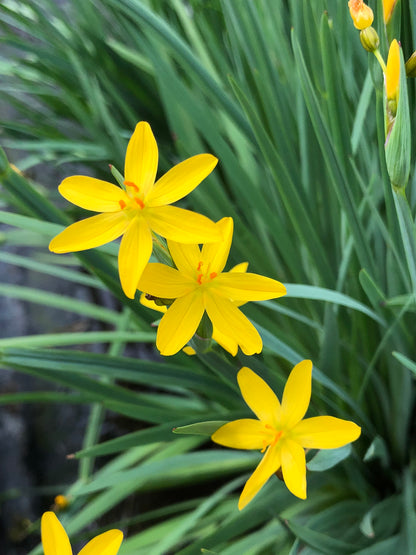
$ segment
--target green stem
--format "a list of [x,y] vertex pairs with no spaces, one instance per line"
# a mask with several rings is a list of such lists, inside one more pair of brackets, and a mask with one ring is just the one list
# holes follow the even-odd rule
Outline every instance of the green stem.
[[404,188],[394,188],[394,199],[404,250],[412,286],[412,292],[416,299],[416,230],[411,211],[411,209],[407,200]]

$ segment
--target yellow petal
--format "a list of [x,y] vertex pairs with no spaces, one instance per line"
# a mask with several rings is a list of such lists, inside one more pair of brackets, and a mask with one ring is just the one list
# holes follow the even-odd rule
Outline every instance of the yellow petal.
[[204,311],[201,292],[197,291],[180,298],[176,300],[169,308],[159,324],[156,342],[156,345],[162,355],[169,356],[177,353],[194,335],[202,318]]
[[135,184],[145,196],[150,192],[155,181],[158,164],[158,150],[156,142],[150,126],[147,122],[139,122],[136,126],[135,130],[128,144],[125,161],[125,180]]
[[273,391],[263,379],[247,367],[243,367],[237,374],[238,383],[243,397],[248,406],[263,423],[275,428],[278,422],[281,409],[279,400]]
[[189,294],[196,286],[194,280],[182,275],[179,271],[175,269],[160,263],[149,263],[143,272],[138,284],[138,289],[155,297],[167,299],[174,299]]
[[209,242],[221,241],[222,237],[220,231],[212,221],[206,217],[191,211],[176,207],[170,206],[160,206],[162,207],[146,208],[146,217],[152,230],[163,237],[178,242],[194,244]]
[[176,165],[157,181],[153,189],[147,199],[148,206],[161,206],[173,203],[187,195],[193,190],[212,172],[218,161],[215,157],[209,154],[201,154],[192,157]]
[[281,466],[280,447],[279,443],[268,448],[264,456],[252,475],[246,483],[240,497],[238,505],[239,510],[242,510],[254,497],[260,490],[268,480]]
[[201,258],[207,266],[209,263],[210,271],[219,274],[223,271],[228,258],[232,240],[233,232],[233,221],[231,217],[227,217],[222,219],[216,224],[220,230],[221,234],[223,238],[220,242],[204,244],[201,253]]
[[158,305],[154,300],[150,300],[147,298],[145,293],[140,294],[140,304],[148,308],[159,312],[164,313],[167,311],[167,307],[164,305]]
[[238,449],[263,449],[273,441],[275,434],[271,429],[267,428],[263,421],[251,419],[240,419],[226,424],[220,427],[211,437],[214,442],[227,447]]
[[236,356],[238,351],[238,342],[234,339],[221,333],[214,325],[213,327],[212,338],[225,350],[231,354],[232,356]]
[[286,294],[286,289],[284,285],[276,280],[255,274],[249,273],[226,272],[219,275],[215,280],[216,285],[224,296],[230,299],[238,301],[257,301],[270,299],[280,297]]
[[198,244],[186,244],[168,240],[168,247],[173,260],[176,266],[180,272],[194,280],[196,279],[196,273],[198,265],[201,259],[201,253]]
[[293,368],[289,376],[283,392],[281,408],[281,420],[280,425],[286,429],[290,429],[302,419],[306,412],[309,406],[311,394],[312,368],[312,362],[309,360],[303,360]]
[[243,273],[247,272],[248,266],[248,262],[243,262],[236,265],[230,269],[230,272]]
[[349,421],[329,416],[319,416],[303,420],[296,425],[291,434],[294,439],[305,448],[320,449],[329,449],[341,447],[357,439],[361,433],[361,428],[354,423]]
[[394,7],[396,3],[396,0],[383,0],[383,12],[384,22],[386,25],[389,21],[392,15]]
[[386,71],[386,95],[388,100],[394,99],[394,100],[398,101],[399,95],[400,67],[400,48],[398,43],[396,39],[391,42],[388,55]]
[[140,277],[151,256],[153,246],[151,233],[145,219],[136,216],[131,222],[122,239],[119,250],[118,261],[120,279],[123,290],[126,296],[133,299],[135,295]]
[[263,344],[260,335],[254,326],[238,308],[230,300],[214,294],[212,289],[205,292],[204,299],[207,313],[213,325],[219,333],[229,337],[238,344],[246,355],[251,355],[261,352]]
[[117,555],[120,547],[123,540],[123,534],[120,530],[114,529],[101,534],[89,541],[87,545],[79,552],[79,555]]
[[109,242],[117,238],[122,235],[129,225],[129,221],[122,212],[109,213],[99,214],[72,224],[53,239],[49,245],[49,249],[53,252],[57,253],[76,252],[100,246]]
[[304,449],[295,441],[288,439],[281,439],[281,462],[283,478],[288,489],[296,496],[302,499],[306,499],[306,462]]
[[77,175],[64,179],[58,188],[60,193],[65,199],[74,204],[85,209],[98,212],[115,212],[121,210],[120,200],[127,204],[128,198],[125,192],[119,187],[104,181],[90,177]]
[[72,555],[72,549],[67,535],[62,525],[54,513],[50,511],[43,513],[41,521],[41,535],[44,555]]

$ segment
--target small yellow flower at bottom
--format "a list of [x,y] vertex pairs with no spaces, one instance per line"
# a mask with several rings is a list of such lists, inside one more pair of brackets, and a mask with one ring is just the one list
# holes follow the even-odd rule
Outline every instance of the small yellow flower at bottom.
[[367,29],[365,28],[370,27],[374,19],[373,10],[362,1],[364,0],[349,0],[348,5],[351,17],[353,21],[355,27],[360,30]]
[[[61,523],[53,512],[49,511],[43,514],[41,521],[41,535],[44,555],[72,555],[72,549],[67,535]],[[123,539],[123,534],[120,530],[114,529],[97,536],[88,542],[79,553],[79,555],[117,555]]]
[[241,510],[252,500],[272,475],[281,469],[284,481],[287,487],[293,494],[302,499],[306,499],[306,468],[305,449],[331,449],[341,447],[355,440],[360,436],[361,428],[352,422],[329,416],[321,416],[304,419],[311,398],[312,361],[304,360],[296,365],[291,372],[285,386],[281,404],[275,394],[265,381],[247,367],[242,367],[237,376],[238,382],[243,398],[258,419],[240,419],[221,426],[211,437],[214,442],[227,447],[239,449],[258,449],[265,453],[262,459],[252,475],[246,483],[237,506]]

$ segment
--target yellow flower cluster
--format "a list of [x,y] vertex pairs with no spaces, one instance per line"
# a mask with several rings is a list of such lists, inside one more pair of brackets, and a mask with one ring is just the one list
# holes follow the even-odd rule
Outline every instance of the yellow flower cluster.
[[[261,352],[263,345],[259,332],[239,308],[248,301],[262,301],[283,296],[286,292],[285,285],[273,279],[247,272],[247,262],[225,271],[233,235],[233,220],[228,216],[215,223],[204,216],[171,205],[195,189],[217,164],[217,159],[209,154],[201,154],[183,161],[156,181],[158,158],[157,144],[148,122],[139,122],[127,146],[124,180],[118,186],[91,177],[77,176],[65,178],[58,189],[66,199],[80,207],[100,213],[69,226],[51,241],[50,250],[59,253],[79,251],[99,246],[122,236],[118,258],[120,281],[125,294],[134,299],[137,288],[142,291],[141,302],[163,313],[157,332],[156,345],[162,355],[172,356],[186,346],[196,334],[200,336],[208,319],[213,328],[208,335],[232,355],[236,356],[239,347],[246,356]],[[332,449],[354,441],[360,434],[360,428],[355,423],[327,416],[304,419],[311,396],[312,363],[306,360],[296,365],[289,377],[281,403],[266,383],[247,367],[238,372],[238,381],[244,400],[259,420],[243,419],[223,425],[213,435],[211,440],[227,447],[242,449],[260,449],[265,455],[243,490],[239,505],[240,510],[255,496],[272,474],[280,471],[289,490],[302,499],[306,498],[306,472],[305,449]],[[42,521],[42,536],[46,555],[65,555],[70,549],[68,538],[53,513],[46,513]],[[108,555],[116,555],[122,536],[114,530],[95,538],[84,548],[89,555],[99,555],[96,546],[106,546]],[[165,252],[164,260],[171,259],[171,264],[150,261],[154,243]],[[161,242],[160,237],[166,238],[167,248]]]
[[[59,187],[60,193],[69,201],[80,207],[101,213],[71,225],[52,240],[49,247],[55,253],[73,252],[97,247],[122,236],[118,258],[120,281],[126,296],[134,298],[137,288],[154,298],[169,299],[169,306],[159,325],[156,345],[164,356],[176,354],[195,334],[205,313],[211,321],[214,329],[214,337],[230,354],[237,355],[238,345],[246,355],[262,352],[262,340],[257,330],[238,308],[246,302],[272,299],[284,295],[287,289],[280,282],[256,274],[241,272],[224,272],[232,240],[233,230],[233,218],[225,218],[216,224],[204,216],[170,205],[191,192],[214,169],[218,160],[210,154],[197,155],[180,163],[155,182],[158,162],[158,148],[150,126],[145,122],[139,122],[128,144],[125,163],[125,177],[123,188],[91,177],[75,176],[65,178]],[[149,263],[154,241],[159,241],[158,236],[165,237],[175,267],[159,263]]]

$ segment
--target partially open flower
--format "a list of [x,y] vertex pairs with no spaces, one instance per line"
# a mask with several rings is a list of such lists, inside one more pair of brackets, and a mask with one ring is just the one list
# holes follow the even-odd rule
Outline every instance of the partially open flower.
[[397,104],[399,99],[400,65],[400,46],[395,38],[390,45],[385,76],[386,96],[387,98],[388,108],[392,115],[395,116],[397,108]]
[[353,21],[355,27],[360,30],[367,29],[365,28],[370,27],[373,21],[374,17],[372,9],[363,2],[363,0],[349,0],[348,4],[350,12],[351,17]]

